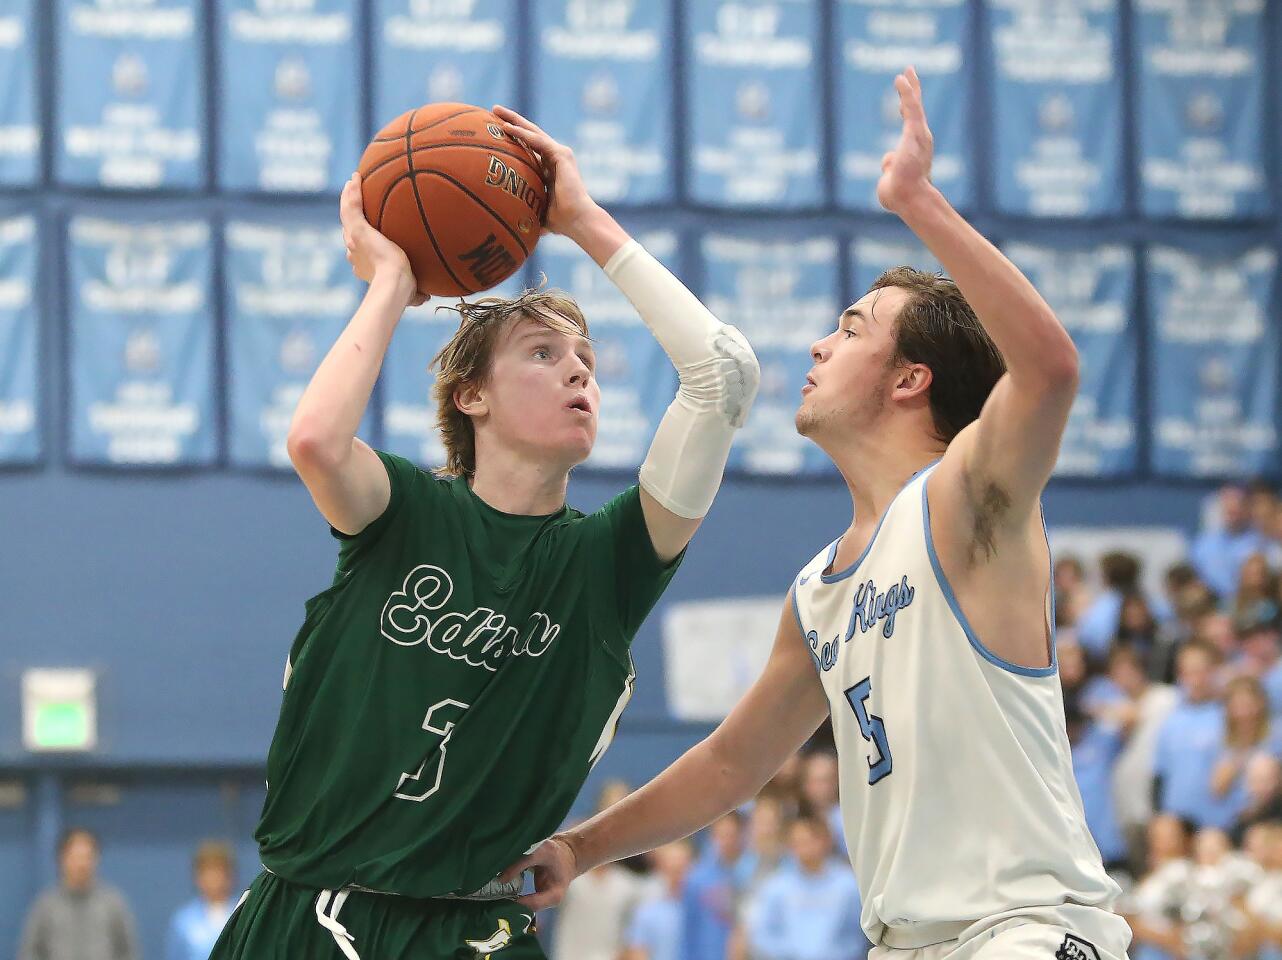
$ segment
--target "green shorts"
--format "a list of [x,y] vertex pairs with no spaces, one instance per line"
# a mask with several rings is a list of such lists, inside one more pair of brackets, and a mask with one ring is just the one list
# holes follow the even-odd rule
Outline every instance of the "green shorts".
[[444,960],[474,960],[495,955],[500,960],[547,960],[536,938],[533,914],[511,900],[476,901],[443,899],[418,899],[352,890],[328,891],[295,885],[265,871],[256,878],[229,919],[212,952],[209,960]]

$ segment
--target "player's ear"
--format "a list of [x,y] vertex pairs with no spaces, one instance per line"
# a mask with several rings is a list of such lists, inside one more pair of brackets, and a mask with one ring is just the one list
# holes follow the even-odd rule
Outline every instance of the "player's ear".
[[483,388],[480,384],[466,383],[456,389],[453,395],[453,401],[457,409],[466,415],[471,417],[482,416],[488,413],[488,403]]
[[910,363],[897,367],[894,389],[895,398],[906,400],[925,394],[933,380],[933,375],[930,369],[925,364],[917,363]]

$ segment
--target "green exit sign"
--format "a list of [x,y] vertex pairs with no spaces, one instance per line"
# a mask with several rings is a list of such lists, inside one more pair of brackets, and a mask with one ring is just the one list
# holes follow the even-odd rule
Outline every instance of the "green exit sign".
[[23,673],[23,719],[24,745],[30,751],[88,751],[96,747],[96,731],[95,677],[92,671],[81,669],[33,669]]

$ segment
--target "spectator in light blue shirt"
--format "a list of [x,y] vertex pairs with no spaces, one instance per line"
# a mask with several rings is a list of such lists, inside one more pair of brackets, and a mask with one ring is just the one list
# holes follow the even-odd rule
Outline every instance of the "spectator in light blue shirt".
[[171,919],[166,940],[165,960],[206,960],[234,908],[232,897],[234,886],[234,861],[230,850],[226,844],[210,841],[199,845],[193,860],[194,883],[200,895],[178,910]]
[[1282,756],[1282,737],[1279,730],[1271,727],[1267,697],[1258,679],[1250,676],[1238,676],[1226,685],[1224,696],[1224,724],[1212,776],[1214,825],[1228,831],[1235,825],[1249,804],[1245,770],[1252,757],[1261,752],[1277,757]]
[[1239,486],[1229,485],[1221,489],[1218,499],[1221,524],[1218,528],[1207,529],[1198,534],[1192,545],[1190,558],[1202,579],[1223,598],[1231,597],[1236,593],[1240,566],[1253,553],[1268,553],[1269,542],[1265,534],[1251,526],[1246,491]]
[[1282,612],[1275,601],[1264,601],[1256,604],[1239,616],[1235,625],[1239,636],[1240,657],[1235,665],[1245,673],[1259,678],[1269,701],[1269,710],[1282,724]]
[[715,821],[710,828],[710,844],[688,875],[682,903],[684,949],[681,954],[682,960],[725,960],[727,947],[736,919],[741,879],[738,866],[743,850],[742,817],[735,811]]
[[813,816],[799,818],[791,827],[789,841],[796,862],[782,867],[762,885],[748,911],[748,936],[752,957],[762,960],[863,960],[871,946],[859,926],[860,904],[858,888],[848,864],[833,857],[832,837],[826,819]]
[[1098,664],[1106,658],[1109,646],[1119,629],[1124,598],[1139,589],[1140,563],[1134,555],[1121,551],[1111,551],[1100,556],[1099,566],[1103,589],[1082,612],[1076,624],[1077,639],[1092,660]]
[[624,951],[621,960],[682,960],[682,896],[693,856],[689,841],[677,841],[658,848],[650,854],[650,859],[660,886],[638,904],[624,938]]
[[1164,722],[1158,735],[1154,761],[1154,774],[1158,784],[1157,809],[1177,816],[1196,826],[1229,826],[1216,819],[1220,814],[1211,789],[1211,778],[1221,747],[1224,725],[1224,711],[1215,684],[1215,674],[1220,662],[1219,652],[1207,643],[1191,642],[1181,649],[1177,658],[1177,673],[1181,697]]
[[1066,700],[1066,720],[1071,749],[1073,770],[1082,799],[1087,826],[1099,849],[1105,866],[1110,871],[1126,868],[1127,847],[1117,821],[1113,797],[1113,768],[1123,746],[1123,735],[1118,725],[1090,719],[1077,704]]

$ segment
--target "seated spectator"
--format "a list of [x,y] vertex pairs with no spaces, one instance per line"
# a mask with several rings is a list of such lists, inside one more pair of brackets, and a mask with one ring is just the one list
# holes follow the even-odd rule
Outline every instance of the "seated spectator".
[[842,820],[838,793],[839,785],[838,761],[834,752],[821,749],[808,754],[803,759],[801,815],[818,816],[827,822],[831,831],[835,848],[839,856],[845,857],[844,825]]
[[166,960],[206,960],[235,906],[232,897],[235,881],[234,861],[230,848],[224,843],[208,841],[198,847],[193,860],[193,880],[199,895],[179,909],[171,919],[166,940]]
[[1219,526],[1210,526],[1199,533],[1192,545],[1190,558],[1200,577],[1221,597],[1232,597],[1237,591],[1238,576],[1242,564],[1251,553],[1267,551],[1269,544],[1263,533],[1252,526],[1245,491],[1242,487],[1230,484],[1222,488],[1218,496]]
[[715,821],[709,828],[710,840],[705,850],[692,867],[688,875],[683,896],[683,941],[682,960],[724,960],[737,915],[741,880],[739,865],[743,850],[742,816],[733,811]]
[[1110,646],[1110,650],[1122,645],[1126,645],[1138,651],[1143,659],[1148,675],[1155,678],[1173,677],[1175,654],[1178,646],[1174,634],[1158,622],[1146,598],[1139,592],[1131,592],[1124,596],[1120,613],[1118,630]]
[[1217,811],[1210,780],[1220,751],[1224,727],[1224,709],[1218,694],[1214,677],[1220,661],[1218,650],[1205,644],[1190,642],[1181,649],[1177,657],[1180,699],[1168,715],[1159,732],[1154,755],[1155,803],[1157,810],[1181,817],[1198,827],[1214,822]]
[[625,937],[625,948],[621,960],[682,960],[682,895],[693,855],[690,843],[684,840],[667,844],[651,852],[648,857],[661,884],[638,903]]
[[1226,682],[1232,672],[1229,665],[1235,660],[1238,654],[1238,636],[1231,617],[1225,613],[1217,611],[1203,615],[1197,620],[1192,641],[1213,647],[1218,655],[1217,682],[1221,683]]
[[1282,819],[1263,822],[1251,828],[1249,842],[1263,873],[1245,897],[1246,939],[1244,954],[1255,951],[1257,960],[1282,960]]
[[860,900],[857,884],[848,864],[833,856],[832,837],[825,818],[810,816],[797,819],[790,828],[789,843],[795,861],[780,868],[764,883],[747,909],[749,945],[753,957],[762,960],[863,960],[871,946],[859,928]]
[[1282,612],[1277,604],[1265,601],[1260,603],[1237,623],[1239,655],[1235,664],[1235,668],[1260,679],[1268,697],[1271,714],[1282,717]]
[[[1278,496],[1272,485],[1263,480],[1257,479],[1249,484],[1247,490],[1248,511],[1252,528],[1262,533],[1266,539],[1272,541],[1272,533],[1277,525],[1280,516]],[[1270,563],[1275,566],[1281,565],[1270,556]]]
[[[1092,697],[1086,695],[1087,685],[1091,678],[1085,652],[1080,644],[1068,637],[1058,637],[1056,644],[1056,652],[1058,663],[1058,675],[1066,704],[1071,701],[1083,705],[1083,709],[1092,710],[1098,705]],[[1097,699],[1107,700],[1112,698],[1105,696]]]
[[96,835],[84,828],[71,828],[64,833],[58,847],[60,884],[39,897],[28,914],[18,955],[19,960],[135,960],[140,956],[133,915],[119,891],[97,880],[100,847]]
[[1225,830],[1231,830],[1248,802],[1243,773],[1247,762],[1257,753],[1264,752],[1277,756],[1282,755],[1282,739],[1271,729],[1267,699],[1258,680],[1248,676],[1240,676],[1229,682],[1224,691],[1224,726],[1211,776],[1212,812],[1207,824]]
[[1134,937],[1130,951],[1131,960],[1170,960],[1185,956],[1183,934],[1182,907],[1193,866],[1188,857],[1190,840],[1187,828],[1179,818],[1171,815],[1158,815],[1150,822],[1148,830],[1148,869],[1129,897],[1119,903],[1119,912],[1129,921]]
[[1082,800],[1087,826],[1101,854],[1106,871],[1111,873],[1124,872],[1129,873],[1126,844],[1118,826],[1113,804],[1112,779],[1113,768],[1122,746],[1122,733],[1119,725],[1106,721],[1094,721],[1070,700],[1066,705],[1066,722],[1074,773]]
[[748,836],[747,849],[740,861],[741,895],[746,898],[771,874],[778,868],[788,855],[786,840],[786,827],[782,808],[777,800],[771,797],[759,797],[754,803],[748,818]]
[[1118,646],[1111,652],[1108,664],[1108,676],[1113,685],[1122,695],[1122,699],[1107,704],[1097,715],[1100,719],[1118,725],[1126,738],[1114,767],[1112,792],[1118,825],[1126,842],[1131,875],[1138,876],[1143,872],[1149,821],[1153,814],[1152,782],[1155,750],[1159,730],[1178,699],[1177,691],[1170,685],[1150,682],[1138,653],[1127,646]]
[[1086,581],[1084,565],[1078,556],[1071,554],[1062,554],[1055,559],[1053,569],[1053,584],[1057,627],[1071,627],[1075,625],[1090,601],[1090,592]]
[[758,794],[758,798],[772,798],[778,802],[785,821],[797,816],[800,811],[801,799],[802,758],[800,753],[793,753],[784,763]]
[[1133,554],[1120,551],[1111,551],[1100,556],[1099,567],[1103,588],[1082,613],[1076,624],[1076,635],[1087,656],[1097,662],[1102,662],[1107,655],[1108,647],[1118,630],[1123,599],[1125,595],[1136,592],[1140,589],[1140,562]]
[[1238,588],[1232,599],[1230,613],[1237,625],[1248,620],[1260,619],[1261,605],[1276,614],[1279,591],[1278,576],[1269,566],[1263,553],[1252,553],[1244,560],[1239,572]]
[[1256,824],[1277,820],[1282,822],[1282,760],[1266,752],[1258,751],[1246,762],[1243,775],[1247,801],[1231,833],[1231,837],[1236,844],[1244,843],[1245,834]]

